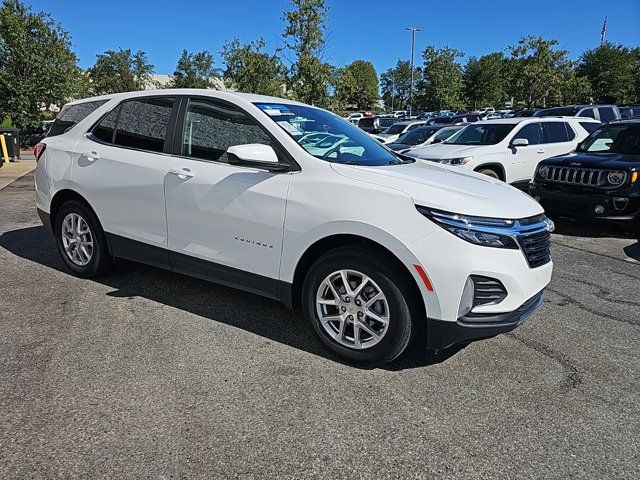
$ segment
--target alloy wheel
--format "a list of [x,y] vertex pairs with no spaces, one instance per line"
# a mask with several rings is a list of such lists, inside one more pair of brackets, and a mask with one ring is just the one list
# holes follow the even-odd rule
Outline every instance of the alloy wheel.
[[77,266],[85,266],[91,261],[93,254],[93,238],[92,233],[85,219],[76,213],[69,213],[64,219],[62,223],[62,240],[64,249],[69,259]]
[[390,318],[388,301],[381,288],[368,276],[355,270],[339,270],[330,274],[320,283],[316,296],[316,310],[320,323],[327,334],[341,345],[349,348],[361,350],[370,348],[380,342],[387,332]]

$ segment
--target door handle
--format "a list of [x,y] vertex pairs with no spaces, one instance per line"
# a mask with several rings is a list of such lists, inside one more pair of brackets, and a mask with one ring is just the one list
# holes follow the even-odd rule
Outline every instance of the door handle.
[[545,150],[544,149],[541,149],[537,150],[538,155],[539,154],[541,154],[545,153]]
[[99,154],[95,151],[90,151],[92,152],[85,152],[81,154],[81,156],[92,162],[100,158]]
[[184,168],[180,169],[170,169],[168,173],[174,175],[178,176],[178,178],[183,179],[191,178],[194,177],[194,173],[189,169],[187,168]]

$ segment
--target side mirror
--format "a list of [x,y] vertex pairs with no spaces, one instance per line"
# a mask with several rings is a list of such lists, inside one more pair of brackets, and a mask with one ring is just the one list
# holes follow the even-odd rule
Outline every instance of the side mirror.
[[523,138],[516,138],[511,142],[511,146],[514,147],[525,147],[529,145],[529,143],[527,139]]
[[229,164],[248,167],[261,168],[269,170],[282,170],[287,167],[281,165],[275,151],[271,146],[262,144],[244,144],[229,147],[226,152]]

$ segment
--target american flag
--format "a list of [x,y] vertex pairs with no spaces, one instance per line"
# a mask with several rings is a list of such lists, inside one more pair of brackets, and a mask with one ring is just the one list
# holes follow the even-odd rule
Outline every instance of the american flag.
[[606,35],[606,30],[607,18],[605,15],[605,19],[602,27],[601,34],[601,43],[604,43]]

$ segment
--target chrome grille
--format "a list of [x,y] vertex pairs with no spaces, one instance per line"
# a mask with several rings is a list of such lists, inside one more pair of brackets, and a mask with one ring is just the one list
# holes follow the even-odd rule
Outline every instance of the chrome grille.
[[518,236],[518,241],[531,268],[535,268],[543,265],[547,263],[551,260],[550,252],[551,246],[551,236],[549,230],[544,230],[529,234],[525,234]]
[[552,182],[592,186],[598,186],[602,185],[606,176],[609,172],[604,170],[600,170],[588,168],[556,166],[549,166],[549,171],[545,179],[548,181]]

